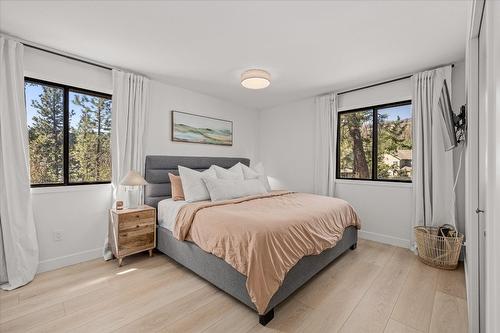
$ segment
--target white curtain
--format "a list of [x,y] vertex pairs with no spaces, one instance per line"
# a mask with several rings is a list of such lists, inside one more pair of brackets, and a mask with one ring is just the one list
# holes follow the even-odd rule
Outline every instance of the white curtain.
[[333,93],[315,97],[315,129],[314,174],[313,178],[314,186],[314,193],[329,196],[334,196],[335,192],[336,149],[336,143],[337,131],[336,127],[337,111],[337,93]]
[[[124,200],[124,194],[119,185],[120,182],[131,169],[137,171],[142,175],[144,172],[144,130],[147,111],[149,107],[149,79],[135,74],[113,70],[112,122],[111,135],[112,159],[112,174],[113,200]],[[105,246],[103,255],[106,260],[111,259],[112,256],[106,236]]]
[[[451,85],[451,66],[445,67],[416,74],[412,77],[413,89],[412,105],[413,123],[413,150],[412,154],[413,164],[413,201],[414,205],[413,220],[413,226],[422,225],[441,225],[446,223],[454,224],[455,218],[455,207],[453,185],[454,172],[453,167],[453,151],[445,151],[443,132],[444,128],[443,119],[438,104],[445,79],[449,88]],[[414,235],[412,230],[412,245],[415,249]]]
[[18,42],[0,36],[0,225],[1,229],[0,246],[0,268],[1,288],[7,290],[15,289],[31,281],[36,273],[39,261],[38,245],[32,207],[32,202],[30,190],[28,140],[27,118],[25,107],[24,92],[23,45]]

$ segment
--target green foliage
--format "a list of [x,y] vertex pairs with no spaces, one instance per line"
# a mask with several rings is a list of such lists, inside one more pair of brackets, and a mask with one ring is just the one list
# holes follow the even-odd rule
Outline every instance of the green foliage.
[[62,182],[63,178],[63,91],[64,90],[47,86],[43,86],[43,92],[40,96],[40,100],[33,100],[31,106],[37,111],[37,115],[33,117],[33,123],[28,129],[30,145],[30,157],[31,181],[33,184],[46,183],[55,183]]
[[383,161],[386,154],[396,157],[401,158],[400,153],[402,151],[412,149],[411,134],[411,124],[409,120],[401,120],[398,115],[397,120],[387,121],[388,114],[379,113],[378,146],[377,166],[378,178],[385,179],[408,179],[410,175],[407,169],[403,168],[400,163],[394,163],[390,164]]
[[111,152],[110,141],[111,119],[111,101],[97,97],[79,94],[75,94],[71,104],[81,107],[81,115],[77,128],[71,128],[70,157],[70,182],[87,182],[106,181],[111,179]]

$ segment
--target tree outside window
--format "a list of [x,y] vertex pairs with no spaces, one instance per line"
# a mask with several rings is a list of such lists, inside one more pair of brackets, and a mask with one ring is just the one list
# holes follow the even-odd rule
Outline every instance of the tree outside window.
[[411,102],[401,102],[387,105],[376,106],[357,110],[339,112],[338,125],[337,179],[352,179],[395,181],[411,182],[412,164],[412,143]]
[[25,92],[29,139],[31,186],[72,185],[98,183],[108,183],[111,179],[111,151],[110,142],[111,120],[111,96],[104,94],[28,78],[25,81]]

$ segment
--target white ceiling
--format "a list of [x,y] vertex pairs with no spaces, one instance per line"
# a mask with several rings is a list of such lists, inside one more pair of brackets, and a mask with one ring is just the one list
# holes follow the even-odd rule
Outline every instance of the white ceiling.
[[[228,100],[253,108],[260,109],[284,103],[324,92],[387,78],[463,59],[465,55],[465,49],[468,1],[400,1],[183,1],[1,1],[0,6],[0,31],[11,35],[91,59],[141,73],[164,82]],[[270,72],[273,78],[271,86],[265,90],[253,91],[242,88],[239,83],[239,74],[248,68],[261,68]]]

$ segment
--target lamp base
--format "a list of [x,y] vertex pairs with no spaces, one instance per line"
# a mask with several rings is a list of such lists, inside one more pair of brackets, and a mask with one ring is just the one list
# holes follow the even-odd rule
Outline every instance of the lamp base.
[[127,202],[126,208],[129,209],[134,209],[138,208],[139,196],[139,190],[138,192],[137,188],[131,187],[133,188],[129,188],[126,190],[127,194],[127,199],[126,204]]

